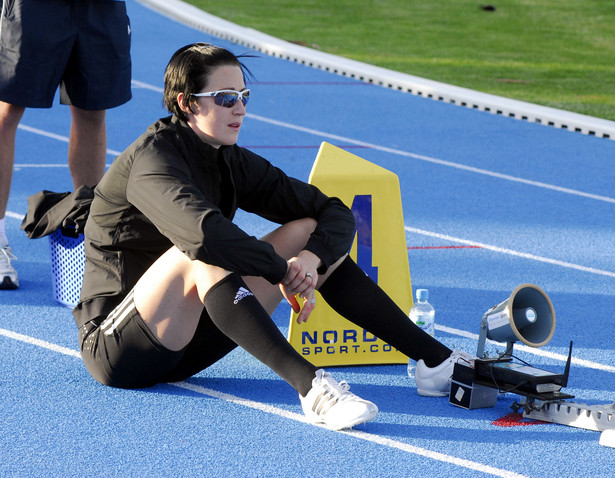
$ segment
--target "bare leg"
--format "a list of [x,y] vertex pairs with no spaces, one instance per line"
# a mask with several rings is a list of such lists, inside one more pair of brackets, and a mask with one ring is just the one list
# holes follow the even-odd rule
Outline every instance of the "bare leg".
[[[174,246],[159,258],[141,278],[135,286],[135,304],[143,319],[162,344],[171,350],[178,350],[187,345],[193,336],[203,309],[203,303],[206,295],[211,287],[231,273],[199,261],[191,261]],[[279,254],[286,258],[294,257],[305,245],[316,224],[311,218],[285,224],[262,239],[271,243]],[[279,287],[259,277],[246,277],[245,281],[257,299],[269,314],[273,313],[282,297]]]
[[0,102],[0,219],[4,218],[9,196],[13,170],[14,163],[16,130],[25,110],[25,107],[17,106],[2,102]]
[[156,261],[140,279],[135,287],[134,299],[136,308],[147,325],[164,346],[171,350],[179,350],[188,344],[195,332],[203,307],[196,284],[198,279],[202,287],[209,287],[229,273],[221,270],[219,277],[214,273],[218,268],[196,261],[192,261],[174,246]]
[[104,174],[106,158],[106,110],[90,111],[71,106],[72,121],[69,142],[68,162],[75,189],[84,185],[92,187],[98,183]]

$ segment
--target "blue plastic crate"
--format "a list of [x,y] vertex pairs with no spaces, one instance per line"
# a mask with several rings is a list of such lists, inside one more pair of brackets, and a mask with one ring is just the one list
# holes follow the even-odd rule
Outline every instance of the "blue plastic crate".
[[73,237],[63,234],[61,230],[58,230],[49,236],[53,289],[55,300],[64,305],[73,308],[78,303],[83,279],[85,258],[84,253],[84,236]]

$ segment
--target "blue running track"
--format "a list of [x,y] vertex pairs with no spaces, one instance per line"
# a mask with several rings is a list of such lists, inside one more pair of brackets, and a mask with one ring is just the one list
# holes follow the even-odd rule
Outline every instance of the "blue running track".
[[[28,240],[19,227],[27,208],[27,197],[43,189],[68,192],[72,186],[66,163],[69,110],[57,105],[49,110],[27,110],[18,133],[16,162],[6,228],[16,256],[22,288],[0,294],[0,476],[169,476],[282,477],[337,476],[361,477],[456,476],[608,477],[615,473],[615,449],[598,445],[599,432],[553,424],[504,421],[518,395],[502,394],[493,408],[466,410],[450,405],[447,398],[420,398],[403,365],[346,367],[332,370],[337,379],[347,379],[356,393],[375,402],[382,411],[375,421],[346,432],[334,432],[304,423],[297,395],[281,379],[240,349],[188,381],[139,391],[109,389],[93,381],[80,361],[71,311],[53,300],[48,240]],[[552,298],[558,323],[552,342],[541,348],[515,347],[517,354],[534,365],[561,372],[571,339],[575,342],[568,391],[579,403],[608,404],[615,402],[615,142],[455,106],[363,83],[284,60],[261,56],[247,61],[256,78],[240,142],[305,181],[320,144],[325,140],[396,173],[400,180],[412,286],[428,288],[437,313],[437,335],[445,343],[475,352],[481,316],[489,307],[505,299],[517,285],[527,282],[539,285]],[[161,101],[162,77],[167,61],[177,48],[196,41],[214,42],[241,54],[245,49],[186,27],[131,1],[127,1],[133,29],[133,101],[108,113],[109,163],[150,124],[165,114]],[[257,236],[272,226],[240,213],[238,223]],[[290,308],[282,303],[273,318],[284,332],[288,329]]]

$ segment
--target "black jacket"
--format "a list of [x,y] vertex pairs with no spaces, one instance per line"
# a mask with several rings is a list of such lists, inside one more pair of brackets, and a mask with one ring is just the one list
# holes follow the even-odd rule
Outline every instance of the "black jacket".
[[94,194],[92,189],[87,186],[82,186],[73,192],[58,193],[45,190],[28,197],[28,211],[22,222],[21,228],[25,231],[28,238],[33,239],[44,237],[60,229],[65,236],[77,237],[83,233],[89,212],[89,208]]
[[263,277],[273,284],[280,282],[286,273],[287,262],[275,252],[271,245],[245,233],[231,221],[238,208],[281,224],[300,218],[313,217],[319,222],[305,249],[315,253],[323,262],[322,273],[349,249],[354,235],[354,219],[350,210],[337,198],[328,198],[315,187],[288,176],[255,153],[235,145],[216,149],[205,143],[182,121],[172,116],[158,120],[116,159],[97,187],[85,230],[85,270],[80,302],[73,312],[79,326],[91,319],[106,315],[118,304],[155,260],[174,244],[192,260],[199,260],[243,275]]

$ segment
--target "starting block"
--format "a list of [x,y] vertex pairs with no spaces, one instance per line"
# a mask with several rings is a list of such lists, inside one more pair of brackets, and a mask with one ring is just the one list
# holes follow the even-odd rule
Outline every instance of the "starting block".
[[[413,304],[409,265],[398,176],[389,171],[328,143],[323,142],[314,163],[308,182],[318,187],[323,193],[340,199],[353,211],[356,224],[355,238],[349,253],[366,274],[380,286],[404,312],[408,313]],[[296,323],[297,314],[291,311],[288,341],[299,353],[316,366],[332,366],[407,363],[408,357],[366,331],[346,320],[329,307],[317,291],[317,306],[312,312],[308,321],[301,324]]]
[[549,422],[567,425],[574,427],[603,432],[607,430],[613,430],[609,433],[615,433],[615,403],[603,405],[589,405],[580,403],[561,401],[556,402],[545,403],[537,410],[524,411],[524,417]]
[[611,404],[595,405],[590,405],[571,402],[560,401],[556,402],[544,403],[540,408],[531,410],[524,411],[524,417],[554,423],[601,432],[599,444],[606,447],[615,448],[615,402]]

